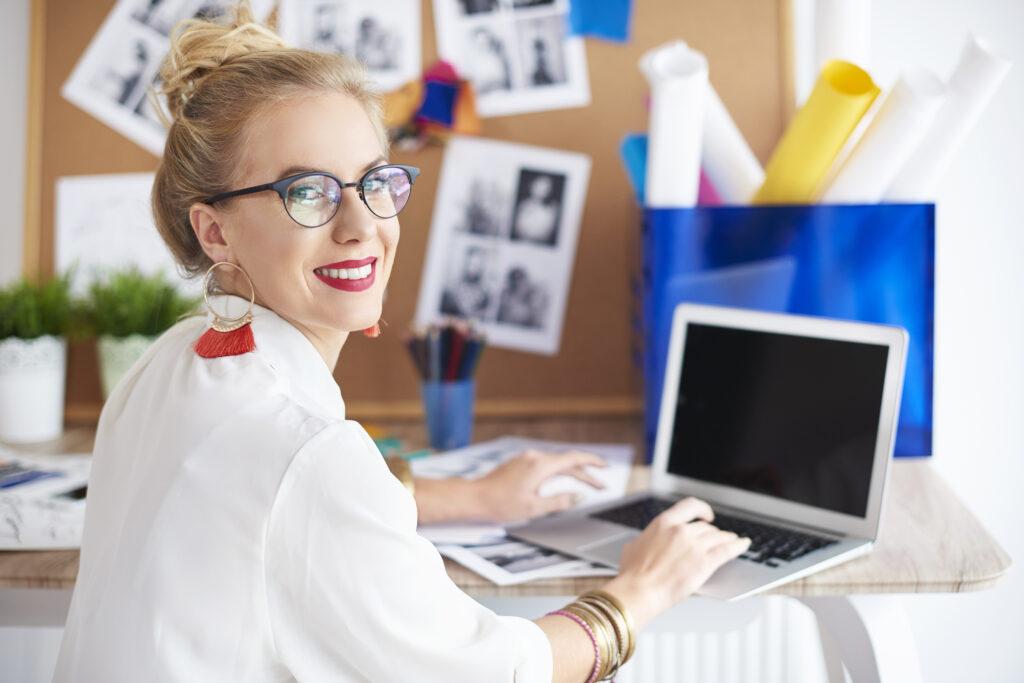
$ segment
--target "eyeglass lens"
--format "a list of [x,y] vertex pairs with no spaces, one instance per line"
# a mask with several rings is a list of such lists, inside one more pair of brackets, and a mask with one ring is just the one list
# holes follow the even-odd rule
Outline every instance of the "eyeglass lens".
[[[341,200],[341,187],[332,177],[324,175],[310,175],[298,179],[287,188],[285,205],[289,215],[298,223],[307,227],[318,227],[333,219]],[[366,176],[362,184],[362,199],[372,213],[381,218],[390,218],[398,214],[406,204],[411,192],[411,181],[407,172],[398,167],[383,167]]]

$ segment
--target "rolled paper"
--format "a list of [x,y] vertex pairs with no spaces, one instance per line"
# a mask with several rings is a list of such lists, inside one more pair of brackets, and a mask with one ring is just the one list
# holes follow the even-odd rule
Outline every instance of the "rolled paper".
[[863,133],[821,194],[821,201],[828,203],[875,203],[879,202],[904,163],[909,159],[929,128],[943,102],[946,87],[937,76],[925,69],[914,69],[905,73],[885,97]]
[[885,200],[896,202],[929,202],[935,200],[939,182],[953,157],[975,125],[1012,65],[1009,60],[994,53],[988,44],[974,36],[970,36],[947,83],[947,94],[931,125],[909,158],[902,166],[884,194]]
[[849,136],[879,93],[879,89],[864,70],[849,62],[834,60],[825,66],[807,100],[793,118],[773,153],[765,170],[765,181],[755,196],[754,203],[810,203]]
[[865,66],[869,65],[870,49],[871,0],[817,0],[814,9],[814,48],[815,60],[813,65],[815,72],[834,59]]
[[674,41],[653,49],[643,55],[639,65],[651,87],[648,152],[645,179],[645,203],[649,208],[696,206],[700,173],[702,126],[708,79],[708,68],[705,56],[691,49],[682,41]]
[[[701,162],[706,179],[702,178],[698,204],[748,204],[764,180],[763,168],[725,106],[713,85],[708,81],[703,124]],[[705,185],[709,180],[715,200],[706,202],[702,199]]]
[[709,82],[703,123],[702,158],[703,168],[721,201],[727,204],[748,204],[764,181],[766,174],[713,86]]

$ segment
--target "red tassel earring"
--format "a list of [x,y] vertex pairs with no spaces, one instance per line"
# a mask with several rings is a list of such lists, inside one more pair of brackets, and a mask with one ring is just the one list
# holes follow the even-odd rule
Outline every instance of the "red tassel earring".
[[381,336],[381,325],[378,321],[361,333],[372,339],[376,339]]
[[[194,344],[194,349],[199,356],[206,358],[213,358],[243,354],[255,350],[255,342],[251,326],[255,294],[253,285],[246,273],[238,266],[229,262],[223,261],[214,264],[208,269],[204,282],[204,300],[208,309],[213,317],[210,326]],[[213,308],[209,300],[211,275],[216,268],[223,265],[230,266],[241,272],[248,282],[251,292],[248,312],[236,318],[226,318],[219,315]]]

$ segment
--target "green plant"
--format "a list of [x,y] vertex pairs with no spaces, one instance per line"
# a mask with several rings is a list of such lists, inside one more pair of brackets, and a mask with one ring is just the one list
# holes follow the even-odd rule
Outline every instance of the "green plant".
[[70,331],[74,305],[70,293],[70,274],[66,273],[39,284],[34,283],[24,278],[0,289],[0,339],[15,337],[23,339],[33,339],[45,335],[64,336]]
[[162,274],[146,275],[134,267],[126,270],[111,272],[105,279],[93,282],[90,286],[85,305],[85,317],[94,334],[101,336],[125,337],[134,334],[153,336],[160,334],[196,308],[199,300],[183,296]]

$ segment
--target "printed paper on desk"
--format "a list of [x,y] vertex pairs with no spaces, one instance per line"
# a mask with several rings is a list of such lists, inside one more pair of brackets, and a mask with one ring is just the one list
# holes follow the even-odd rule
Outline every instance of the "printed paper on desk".
[[617,574],[617,570],[592,562],[572,557],[544,548],[520,541],[497,541],[469,546],[446,545],[438,546],[439,552],[496,584],[502,586],[520,584],[531,580],[591,576],[613,576]]
[[[578,505],[587,505],[621,497],[626,491],[634,455],[631,446],[614,444],[581,444],[535,440],[515,437],[505,437],[456,450],[411,461],[412,473],[418,477],[433,478],[462,477],[473,479],[483,476],[505,461],[530,448],[552,452],[579,450],[590,452],[605,457],[607,467],[588,467],[587,471],[604,484],[605,488],[596,489],[571,476],[561,475],[548,480],[539,488],[539,495],[546,496],[566,492],[580,493],[582,497]],[[463,523],[459,524],[435,524],[419,526],[418,533],[436,544],[462,544],[494,542],[506,536],[504,526],[491,523]]]
[[[89,455],[27,455],[0,448],[0,469],[45,472],[48,476],[33,477],[22,483],[0,487],[0,550],[31,550],[80,548],[85,506],[85,500],[77,494],[87,484],[91,459]],[[9,484],[16,478],[4,478]]]

